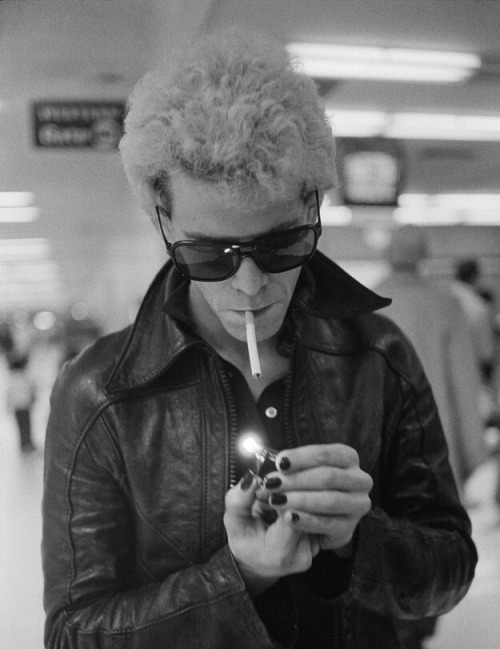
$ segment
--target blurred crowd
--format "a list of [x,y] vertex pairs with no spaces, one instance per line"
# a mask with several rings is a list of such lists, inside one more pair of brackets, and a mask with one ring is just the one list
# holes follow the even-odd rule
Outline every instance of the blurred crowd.
[[493,290],[484,277],[481,266],[481,260],[471,257],[457,259],[452,266],[452,276],[445,286],[439,284],[425,272],[425,262],[430,256],[430,243],[423,229],[407,225],[394,230],[384,253],[391,273],[374,288],[381,294],[392,298],[393,302],[384,312],[397,323],[414,345],[431,384],[438,406],[449,448],[450,460],[458,486],[462,491],[466,482],[477,468],[492,454],[498,457],[498,483],[496,487],[496,502],[500,510],[500,314]]
[[[391,273],[374,288],[381,294],[392,298],[393,302],[384,312],[396,322],[411,341],[416,349],[432,388],[439,411],[448,445],[450,462],[458,488],[467,507],[474,507],[475,503],[466,500],[466,483],[478,468],[492,456],[497,457],[496,483],[493,487],[497,509],[500,515],[500,454],[499,361],[500,319],[493,292],[484,280],[479,259],[471,258],[457,260],[453,269],[453,277],[446,287],[440,287],[424,273],[425,260],[430,256],[428,239],[423,229],[408,225],[395,229],[392,233],[385,252]],[[415,621],[398,620],[397,625],[400,638],[405,649],[423,646],[424,641],[435,634],[439,620],[435,618],[425,618]]]
[[19,449],[23,453],[30,453],[43,445],[43,430],[41,440],[37,440],[34,429],[33,412],[48,411],[48,400],[52,384],[62,363],[72,358],[102,334],[99,325],[85,315],[75,317],[71,314],[56,317],[53,313],[44,312],[45,318],[38,313],[19,310],[0,318],[0,368],[4,374],[1,409],[14,419],[18,432]]

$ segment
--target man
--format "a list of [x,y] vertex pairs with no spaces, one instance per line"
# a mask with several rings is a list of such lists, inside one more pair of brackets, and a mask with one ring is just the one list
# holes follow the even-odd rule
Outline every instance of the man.
[[[54,389],[46,442],[43,555],[45,576],[46,646],[53,648],[176,647],[214,649],[290,647],[398,647],[392,619],[440,614],[449,610],[467,593],[477,559],[466,514],[460,504],[446,456],[446,447],[432,395],[414,351],[387,320],[371,313],[389,302],[360,285],[314,249],[321,231],[320,204],[325,191],[335,184],[334,142],[313,82],[295,70],[280,46],[236,31],[211,38],[195,48],[173,70],[149,74],[132,94],[121,151],[131,185],[163,236],[171,259],[152,283],[132,328],[104,338],[65,366]],[[279,452],[265,479],[257,476],[255,461],[239,452],[241,437],[250,431]],[[253,316],[262,377],[254,378],[247,351],[247,333]]]
[[479,263],[474,259],[468,259],[457,262],[455,270],[455,280],[451,285],[451,289],[460,302],[468,319],[478,366],[481,374],[481,379],[485,384],[489,384],[492,378],[494,366],[494,337],[490,313],[486,302],[479,292],[479,281],[481,274]]
[[389,317],[402,329],[415,347],[433,391],[450,453],[450,463],[460,490],[476,468],[486,459],[479,406],[479,393],[480,377],[476,366],[473,345],[466,317],[457,299],[448,291],[442,290],[422,274],[422,264],[428,256],[428,239],[422,228],[406,225],[393,230],[385,254],[392,272],[375,287],[376,291],[391,297],[392,303],[383,313]]

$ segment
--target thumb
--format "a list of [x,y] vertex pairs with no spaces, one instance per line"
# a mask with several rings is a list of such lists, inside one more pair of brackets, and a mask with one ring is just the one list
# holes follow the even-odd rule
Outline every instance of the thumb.
[[226,493],[225,503],[226,507],[226,515],[231,517],[240,518],[252,518],[252,507],[255,501],[256,496],[256,492],[259,486],[254,473],[249,470],[237,484]]

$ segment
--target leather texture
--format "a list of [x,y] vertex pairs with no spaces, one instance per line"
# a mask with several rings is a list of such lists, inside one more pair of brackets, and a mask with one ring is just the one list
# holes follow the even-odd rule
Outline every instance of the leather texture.
[[[46,646],[55,649],[197,649],[264,649],[276,646],[256,610],[227,547],[223,523],[224,497],[230,485],[232,439],[237,432],[228,411],[219,360],[213,350],[164,312],[165,299],[174,300],[183,286],[180,278],[169,262],[154,280],[132,328],[101,339],[62,369],[53,391],[45,452],[43,562],[45,578]],[[460,601],[469,588],[477,559],[468,516],[460,504],[447,459],[447,450],[432,393],[415,353],[396,325],[373,311],[389,303],[362,286],[319,252],[303,270],[288,316],[288,325],[297,338],[291,423],[297,444],[341,442],[356,448],[362,468],[373,476],[372,509],[360,522],[352,573],[334,602],[343,609],[343,646],[355,648],[398,647],[390,617],[407,619],[444,614]]]

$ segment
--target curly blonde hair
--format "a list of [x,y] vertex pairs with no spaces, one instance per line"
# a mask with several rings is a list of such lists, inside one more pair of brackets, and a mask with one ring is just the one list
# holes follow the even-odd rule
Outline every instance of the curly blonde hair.
[[121,156],[127,176],[144,209],[153,217],[155,203],[161,202],[168,212],[171,208],[169,177],[178,172],[183,172],[196,179],[215,183],[217,188],[247,205],[263,200],[304,196],[316,188],[322,193],[336,184],[333,136],[314,82],[299,71],[283,47],[266,37],[233,28],[205,38],[170,70],[159,68],[147,74],[135,87],[129,99],[124,135],[120,143]]

